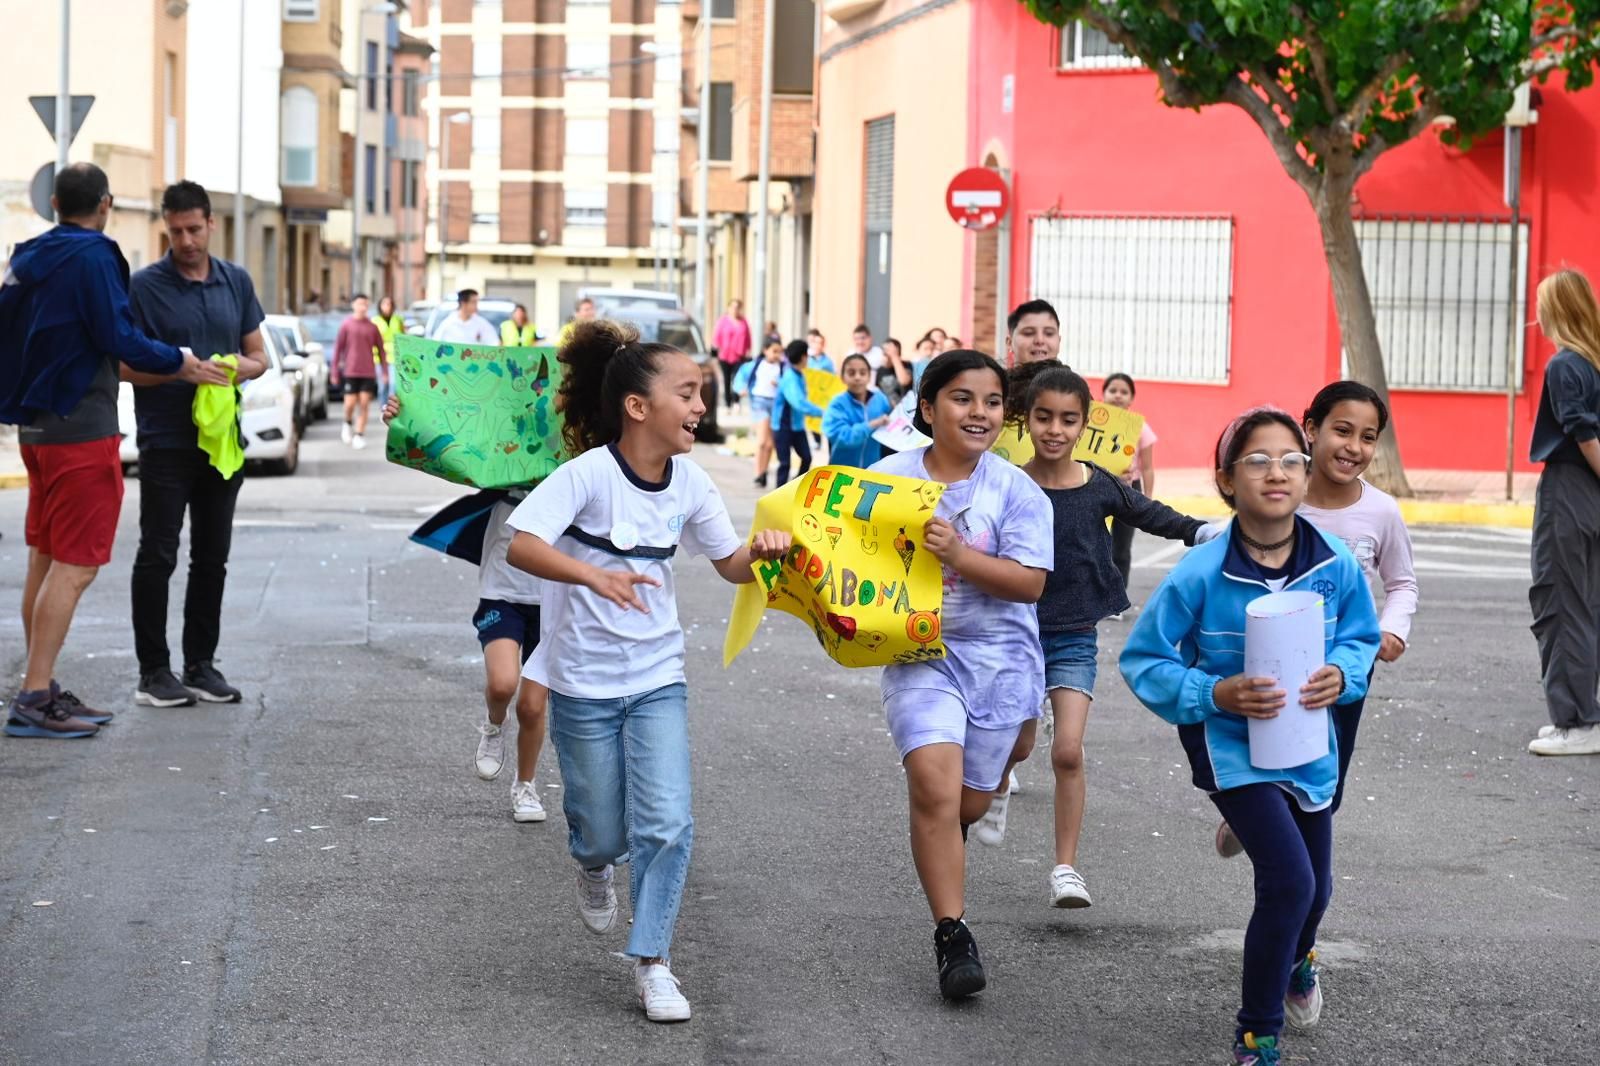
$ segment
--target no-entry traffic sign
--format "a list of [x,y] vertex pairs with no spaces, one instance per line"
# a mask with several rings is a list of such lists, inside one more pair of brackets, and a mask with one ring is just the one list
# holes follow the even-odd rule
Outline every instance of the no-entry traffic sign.
[[1004,179],[997,171],[984,167],[967,168],[955,176],[947,187],[946,204],[950,217],[967,229],[982,230],[996,226],[1009,210],[1010,193]]

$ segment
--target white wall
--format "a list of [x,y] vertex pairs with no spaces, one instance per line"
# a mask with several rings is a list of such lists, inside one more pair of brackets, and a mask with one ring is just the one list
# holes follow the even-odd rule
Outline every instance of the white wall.
[[239,115],[238,44],[242,6],[246,38],[244,66],[244,184],[246,195],[267,203],[279,203],[281,27],[282,0],[191,0],[186,18],[188,54],[186,145],[186,176],[212,191],[233,192],[236,186]]

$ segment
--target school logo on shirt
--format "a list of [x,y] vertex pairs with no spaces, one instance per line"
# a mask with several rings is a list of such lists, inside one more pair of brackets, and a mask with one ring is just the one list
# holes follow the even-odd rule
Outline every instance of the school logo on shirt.
[[686,523],[687,518],[686,514],[681,513],[675,515],[669,520],[668,525],[670,531],[675,534],[680,533]]
[[1311,583],[1310,589],[1325,600],[1331,600],[1338,589],[1336,583],[1326,578],[1321,578]]

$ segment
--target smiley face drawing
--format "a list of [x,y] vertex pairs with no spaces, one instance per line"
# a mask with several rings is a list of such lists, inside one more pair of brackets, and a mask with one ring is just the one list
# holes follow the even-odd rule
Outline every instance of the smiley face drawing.
[[823,536],[822,530],[816,517],[810,514],[804,514],[800,521],[801,533],[808,540],[814,543],[820,542]]
[[1092,406],[1088,420],[1089,424],[1096,426],[1104,426],[1109,421],[1109,410],[1102,406]]
[[936,505],[943,493],[944,487],[940,484],[932,482],[924,482],[915,490],[923,505],[919,510],[930,510]]
[[875,525],[864,526],[860,542],[860,548],[863,554],[870,556],[876,555],[879,549],[878,532]]
[[858,630],[855,639],[855,643],[869,651],[874,651],[883,645],[887,638],[886,634],[874,631]]

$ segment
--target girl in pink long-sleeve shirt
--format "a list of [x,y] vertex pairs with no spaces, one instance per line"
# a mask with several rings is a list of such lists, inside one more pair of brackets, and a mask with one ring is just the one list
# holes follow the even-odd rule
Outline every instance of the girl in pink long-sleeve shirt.
[[[1358,382],[1346,380],[1329,384],[1316,394],[1302,419],[1312,453],[1312,471],[1307,494],[1297,512],[1348,546],[1370,581],[1381,582],[1384,593],[1380,617],[1381,642],[1378,659],[1390,663],[1404,655],[1418,598],[1411,540],[1396,500],[1360,478],[1371,462],[1389,416],[1387,406],[1373,389]],[[1339,777],[1331,807],[1339,809],[1365,699],[1333,707],[1338,749]],[[1238,853],[1238,843],[1225,823],[1218,830],[1217,849],[1226,858]]]

